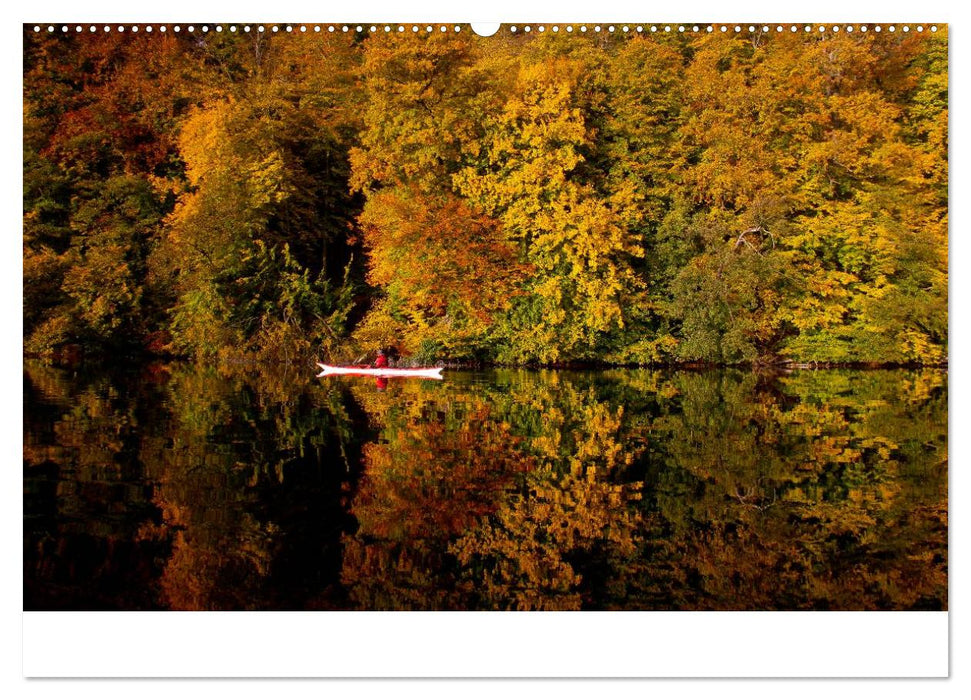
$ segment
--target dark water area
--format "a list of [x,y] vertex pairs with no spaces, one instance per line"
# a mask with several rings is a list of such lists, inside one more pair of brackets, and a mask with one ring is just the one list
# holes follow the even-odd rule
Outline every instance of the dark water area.
[[178,363],[101,372],[58,369],[27,361],[24,370],[24,608],[28,610],[393,610],[579,610],[947,610],[947,370],[810,370],[774,375],[735,370],[446,371],[444,381],[339,377],[319,379],[298,370],[228,374]]

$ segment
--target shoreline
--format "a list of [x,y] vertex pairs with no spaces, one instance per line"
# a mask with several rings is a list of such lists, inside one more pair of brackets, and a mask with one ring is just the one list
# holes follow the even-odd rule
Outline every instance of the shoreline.
[[[732,369],[768,374],[810,370],[909,370],[932,369],[947,371],[950,363],[884,362],[850,361],[846,362],[782,361],[771,363],[721,363],[696,361],[618,364],[599,361],[580,361],[512,364],[506,363],[438,360],[421,363],[404,361],[396,364],[397,368],[440,366],[447,370],[475,371],[509,369],[570,371],[649,370],[687,371],[698,372]],[[85,366],[100,367],[110,364],[118,368],[174,363],[196,364],[192,359],[183,357],[135,354],[121,357],[115,356],[72,355],[60,357],[46,357],[34,354],[23,353],[23,362],[34,361],[52,367],[74,369]],[[299,368],[307,365],[316,368],[317,358],[307,358],[289,363],[260,364],[257,360],[241,358],[237,360],[220,360],[209,363],[214,367],[237,368]],[[330,363],[348,365],[352,364],[329,359]]]

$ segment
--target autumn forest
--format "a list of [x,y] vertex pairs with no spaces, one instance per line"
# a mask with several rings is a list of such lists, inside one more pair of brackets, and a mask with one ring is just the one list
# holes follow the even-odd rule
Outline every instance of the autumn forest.
[[[501,31],[485,39],[462,26],[301,30],[299,25],[167,27],[165,32],[24,29],[23,440],[24,610],[947,610],[948,604],[948,53],[946,28],[699,31]],[[440,378],[316,376],[311,362],[370,363],[381,348],[401,365],[445,364]]]
[[24,31],[24,352],[42,358],[158,355],[209,361],[295,362],[313,358],[352,361],[382,347],[395,347],[405,359],[519,365],[591,362],[624,365],[694,362],[726,364],[824,363],[943,364],[947,360],[948,100],[946,28],[913,32],[513,33],[506,27],[490,39],[462,31],[270,31],[71,33]]

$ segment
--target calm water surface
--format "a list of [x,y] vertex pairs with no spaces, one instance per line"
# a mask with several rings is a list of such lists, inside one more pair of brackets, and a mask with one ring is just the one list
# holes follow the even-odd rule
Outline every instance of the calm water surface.
[[843,610],[947,608],[947,373],[939,370],[805,371],[773,376],[740,371],[530,371],[446,372],[444,381],[314,377],[294,370],[230,375],[180,364],[146,366],[134,371],[68,371],[27,362],[24,375],[24,609],[288,609],[512,609]]

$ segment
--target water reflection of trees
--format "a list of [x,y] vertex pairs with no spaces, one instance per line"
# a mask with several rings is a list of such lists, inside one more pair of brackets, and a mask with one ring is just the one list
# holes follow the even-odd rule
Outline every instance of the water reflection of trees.
[[[176,365],[156,368],[152,377],[102,374],[92,381],[54,368],[28,367],[25,388],[37,426],[25,421],[25,586],[37,591],[58,591],[76,601],[88,601],[103,584],[78,577],[79,568],[126,572],[125,593],[138,596],[134,604],[112,588],[105,589],[96,607],[200,609],[263,609],[332,606],[327,583],[336,584],[340,565],[339,534],[350,525],[342,503],[360,462],[347,405],[334,392],[312,393],[291,375],[229,373]],[[122,546],[147,548],[124,558],[118,555]],[[37,605],[59,607],[66,605],[37,598]],[[29,507],[33,490],[38,491],[37,507]],[[57,487],[56,498],[45,492]]]
[[316,607],[331,604],[320,600],[322,591],[335,584],[340,558],[339,535],[349,522],[343,515],[346,483],[358,463],[347,410],[337,393],[310,394],[307,381],[291,375],[221,374],[181,367],[168,382],[173,420],[146,462],[157,467],[155,496],[173,533],[173,552],[160,579],[168,607],[180,609],[267,609]]
[[167,545],[151,535],[161,515],[152,500],[152,489],[143,479],[143,467],[138,458],[140,436],[151,419],[144,405],[156,388],[150,372],[143,373],[139,396],[121,391],[112,375],[78,375],[32,362],[25,362],[24,401],[24,609],[142,609],[156,607],[158,569],[153,562],[167,557]]
[[[946,607],[946,375],[936,372],[822,372],[773,377],[737,372],[663,374],[643,371],[604,374],[497,373],[489,383],[460,388],[401,387],[397,395],[360,393],[371,418],[382,428],[380,443],[365,451],[366,483],[353,507],[363,527],[349,542],[342,576],[366,608],[434,607],[495,608],[849,609]],[[516,489],[489,488],[485,481],[509,472],[512,464],[523,465]],[[484,431],[483,415],[510,434]],[[458,493],[478,493],[475,508]],[[468,466],[483,463],[495,468],[468,470]],[[482,494],[497,494],[488,508]]]
[[330,608],[419,609],[876,609],[947,608],[947,376],[935,371],[807,372],[772,377],[743,372],[667,373],[647,371],[588,373],[498,371],[484,375],[454,374],[447,382],[392,381],[384,392],[361,380],[317,382],[283,372],[225,373],[177,365],[146,368],[137,374],[77,374],[30,364],[25,368],[25,606],[226,609]]
[[610,406],[549,372],[538,382],[526,373],[513,373],[496,386],[432,387],[416,383],[398,385],[393,392],[377,394],[357,384],[355,394],[381,429],[381,441],[365,449],[364,481],[353,507],[362,527],[347,543],[343,577],[356,601],[368,608],[579,608],[583,603],[584,591],[601,576],[583,576],[587,569],[602,571],[615,559],[633,554],[637,513],[627,506],[639,496],[635,487],[609,482],[617,465],[630,459],[619,442],[623,408]]
[[653,424],[667,454],[651,497],[664,528],[651,561],[648,593],[653,600],[668,598],[667,608],[764,609],[788,608],[847,609],[947,607],[946,376],[939,373],[821,372],[795,374],[762,387],[753,374],[687,375],[672,380],[679,394]]

